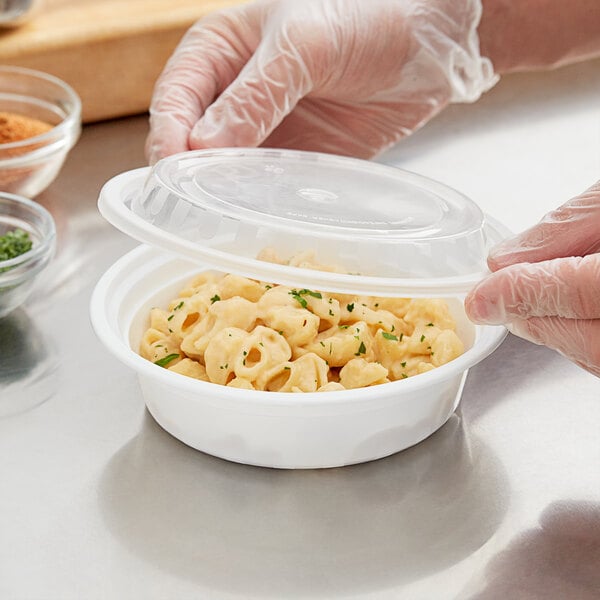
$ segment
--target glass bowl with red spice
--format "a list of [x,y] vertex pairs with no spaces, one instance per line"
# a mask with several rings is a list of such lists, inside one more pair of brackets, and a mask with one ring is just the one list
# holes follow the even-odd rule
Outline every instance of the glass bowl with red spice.
[[81,128],[81,103],[75,91],[67,84],[54,76],[41,72],[14,66],[0,66],[0,191],[30,197],[34,197],[46,188],[58,174],[69,151],[78,139]]
[[38,203],[21,196],[0,192],[0,318],[5,316],[24,302],[34,287],[35,279],[48,264],[54,253],[56,236],[55,223],[49,212]]

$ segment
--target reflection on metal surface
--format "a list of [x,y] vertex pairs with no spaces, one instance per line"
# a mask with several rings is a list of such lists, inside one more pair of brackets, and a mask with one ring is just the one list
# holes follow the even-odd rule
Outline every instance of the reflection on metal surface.
[[462,598],[473,600],[504,600],[516,598],[560,598],[576,600],[598,600],[600,596],[600,503],[580,501],[561,501],[550,504],[540,516],[538,527],[530,529],[519,535],[499,554],[493,558],[486,569],[479,591],[474,594],[461,594]]
[[107,466],[100,483],[100,506],[110,530],[129,550],[153,564],[206,587],[247,597],[253,594],[272,597],[324,595],[329,597],[397,586],[447,568],[472,554],[496,532],[506,509],[508,491],[503,469],[487,446],[466,434],[460,419],[455,414],[441,430],[417,446],[388,458],[362,465],[322,471],[282,471],[243,466],[207,456],[174,440],[147,415],[141,433],[115,454]]
[[55,394],[58,386],[58,361],[55,353],[51,350],[49,341],[40,332],[24,310],[18,309],[0,321],[0,417],[19,414],[44,402]]

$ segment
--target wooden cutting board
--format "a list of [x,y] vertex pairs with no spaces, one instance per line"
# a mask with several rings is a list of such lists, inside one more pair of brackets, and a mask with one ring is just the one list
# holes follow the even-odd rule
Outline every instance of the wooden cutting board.
[[83,122],[88,122],[140,113],[148,109],[153,86],[165,63],[185,31],[197,20],[212,11],[242,3],[240,0],[46,0],[35,11],[26,23],[16,28],[0,31],[0,64],[23,66],[51,73],[66,81],[75,88],[83,101]]

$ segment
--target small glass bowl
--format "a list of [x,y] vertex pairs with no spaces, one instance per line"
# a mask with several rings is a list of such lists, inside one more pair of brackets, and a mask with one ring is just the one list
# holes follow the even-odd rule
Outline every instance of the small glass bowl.
[[0,192],[0,236],[4,235],[9,231],[16,229],[22,229],[28,233],[32,241],[32,246],[31,250],[9,260],[0,261],[0,319],[23,303],[31,291],[36,277],[46,266],[54,253],[56,236],[54,220],[48,211],[36,202],[11,194]]
[[50,130],[40,135],[14,142],[0,144],[0,191],[31,197],[40,193],[55,179],[69,151],[78,139],[81,129],[81,102],[74,90],[60,79],[45,73],[19,67],[7,66],[0,66],[0,112],[14,113],[43,121],[53,126]]

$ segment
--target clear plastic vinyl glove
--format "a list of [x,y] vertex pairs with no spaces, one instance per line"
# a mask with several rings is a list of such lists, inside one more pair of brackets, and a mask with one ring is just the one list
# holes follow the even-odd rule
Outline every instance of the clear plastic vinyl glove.
[[600,182],[593,187],[549,214],[537,225],[493,248],[487,261],[493,273],[477,285],[466,298],[465,305],[469,317],[477,323],[506,324],[511,332],[535,343],[545,345],[556,350],[595,375],[600,377]]
[[196,23],[185,35],[156,84],[150,110],[151,129],[145,150],[151,163],[167,155],[189,149],[261,145],[321,151],[368,158],[375,155],[423,125],[450,102],[473,102],[497,81],[490,60],[480,57],[477,31],[482,9],[480,0],[263,0],[215,13]]

